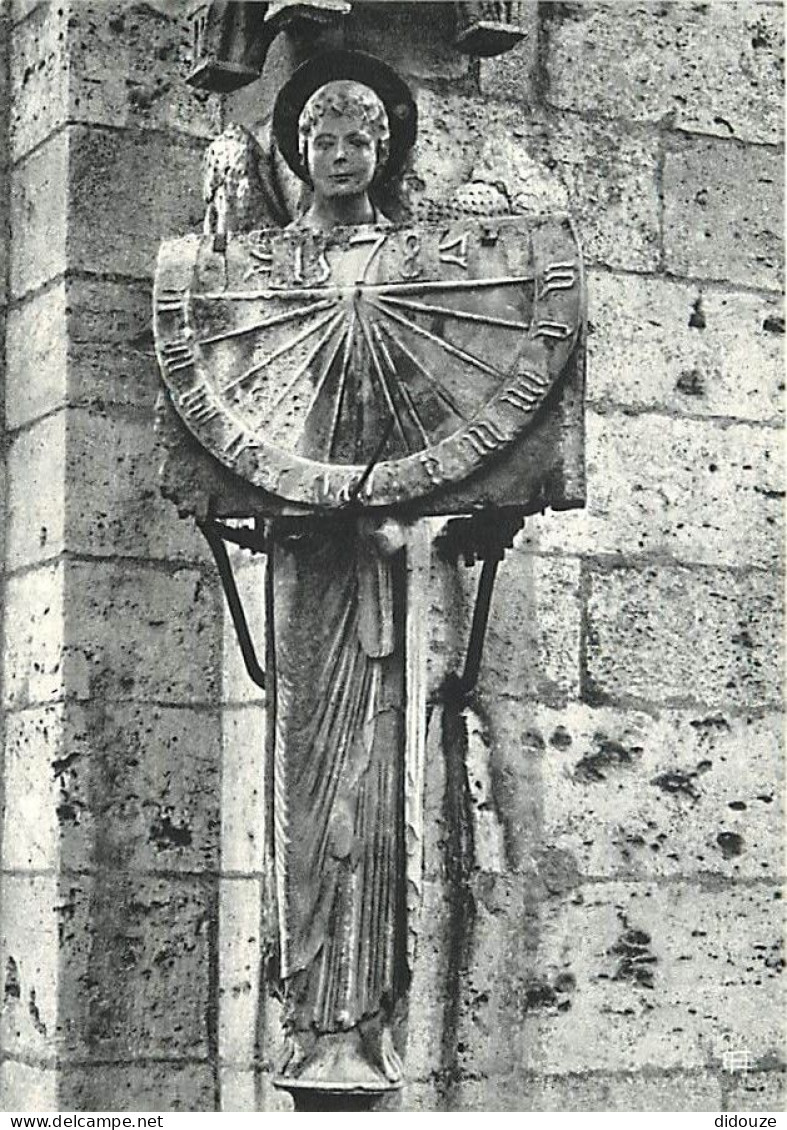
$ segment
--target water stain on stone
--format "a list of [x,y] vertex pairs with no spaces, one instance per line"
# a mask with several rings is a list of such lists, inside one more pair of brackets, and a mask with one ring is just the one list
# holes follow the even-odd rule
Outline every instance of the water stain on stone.
[[607,951],[610,956],[616,956],[618,961],[613,980],[630,980],[644,988],[652,989],[654,985],[654,975],[652,966],[657,963],[657,957],[651,952],[651,936],[645,931],[629,925],[625,915],[621,915],[621,921],[624,928],[620,936],[613,946]]
[[620,742],[610,738],[602,732],[597,731],[593,738],[596,750],[583,756],[576,765],[574,771],[574,778],[581,781],[596,782],[606,780],[606,770],[630,767],[643,751],[642,747],[637,745],[627,746]]
[[651,780],[651,783],[668,793],[675,795],[682,795],[688,797],[693,803],[699,799],[699,794],[694,786],[693,782],[697,775],[697,772],[687,772],[680,770],[670,770],[659,774]]
[[572,737],[566,728],[561,725],[557,725],[549,740],[552,746],[560,750],[568,749],[572,744]]
[[702,330],[706,328],[706,321],[702,306],[702,296],[698,295],[693,305],[691,314],[688,323],[688,327]]
[[9,956],[6,963],[6,967],[4,991],[4,999],[6,1003],[17,1001],[21,998],[21,984],[19,974],[18,966],[13,956]]

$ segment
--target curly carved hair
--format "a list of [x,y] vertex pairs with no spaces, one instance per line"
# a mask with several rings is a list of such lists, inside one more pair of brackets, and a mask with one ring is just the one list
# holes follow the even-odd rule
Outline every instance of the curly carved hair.
[[299,150],[303,163],[307,163],[307,141],[317,125],[326,114],[340,115],[350,111],[357,111],[377,144],[377,165],[379,170],[388,159],[390,133],[388,115],[383,102],[374,90],[360,82],[348,80],[337,80],[328,83],[317,89],[303,106],[298,122]]

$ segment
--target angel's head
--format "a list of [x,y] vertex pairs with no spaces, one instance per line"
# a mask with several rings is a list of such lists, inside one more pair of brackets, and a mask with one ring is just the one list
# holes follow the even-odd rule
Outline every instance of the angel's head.
[[388,115],[381,99],[370,87],[353,80],[336,80],[323,85],[312,94],[305,104],[298,120],[298,139],[300,156],[309,174],[317,198],[327,199],[363,195],[367,192],[378,171],[388,160],[390,133]]

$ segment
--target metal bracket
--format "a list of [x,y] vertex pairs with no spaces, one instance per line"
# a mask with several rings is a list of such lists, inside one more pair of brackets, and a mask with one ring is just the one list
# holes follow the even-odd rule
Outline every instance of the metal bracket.
[[264,552],[264,539],[259,529],[250,530],[242,528],[235,529],[213,519],[207,519],[198,524],[212,551],[217,567],[246,669],[249,676],[258,687],[265,688],[265,673],[258,661],[256,652],[225,545],[226,540],[255,552]]

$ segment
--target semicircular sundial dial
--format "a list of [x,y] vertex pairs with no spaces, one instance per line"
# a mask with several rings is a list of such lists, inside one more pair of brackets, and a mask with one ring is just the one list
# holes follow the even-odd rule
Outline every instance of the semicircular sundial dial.
[[244,479],[291,502],[324,508],[402,504],[468,477],[529,428],[570,358],[582,321],[582,262],[573,228],[567,217],[468,219],[407,230],[381,226],[336,229],[325,236],[296,228],[215,237],[188,237],[165,244],[160,255],[155,298],[157,348],[162,370],[177,411],[204,448]]

